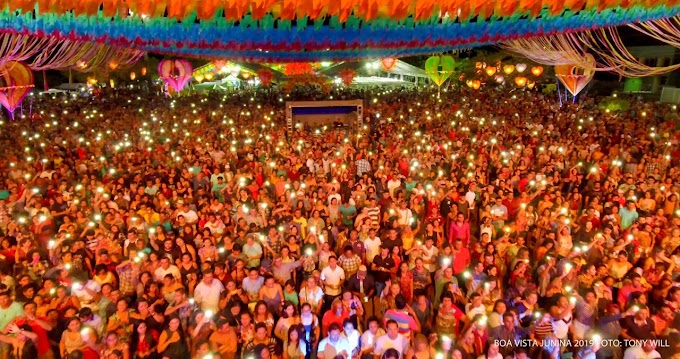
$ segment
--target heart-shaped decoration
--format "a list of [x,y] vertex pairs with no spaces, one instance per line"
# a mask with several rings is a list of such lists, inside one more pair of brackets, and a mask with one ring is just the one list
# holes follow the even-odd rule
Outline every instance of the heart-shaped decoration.
[[536,67],[532,67],[531,71],[534,76],[540,76],[543,72],[544,68],[542,66],[538,66]]
[[578,95],[588,84],[594,76],[596,64],[594,57],[590,54],[585,54],[584,63],[587,64],[587,68],[581,67],[573,64],[565,65],[555,65],[555,73],[560,82],[565,86],[570,93],[574,96]]
[[426,73],[431,80],[438,86],[440,86],[453,74],[455,62],[452,56],[446,55],[444,56],[433,56],[427,59],[425,65],[425,69]]
[[515,82],[518,87],[522,87],[526,85],[527,81],[528,80],[524,77],[519,76],[515,78]]
[[192,65],[186,60],[179,59],[175,60],[164,60],[159,63],[158,70],[160,78],[164,80],[168,86],[177,92],[180,92],[192,78]]
[[515,70],[515,66],[510,64],[508,65],[504,65],[503,67],[503,71],[504,73],[509,75],[510,74]]
[[496,73],[497,69],[496,67],[487,67],[485,70],[485,71],[488,76],[492,76]]
[[34,80],[33,74],[28,65],[19,62],[11,61],[4,64],[0,70],[0,79],[2,82],[0,89],[0,104],[8,110],[13,118],[13,112],[34,86],[33,84]]
[[525,71],[527,67],[527,65],[523,63],[520,63],[515,66],[517,67],[515,67],[518,72],[521,73]]
[[390,71],[391,71],[395,68],[397,63],[397,59],[392,57],[386,57],[388,58],[384,58],[381,60],[381,64],[384,70],[389,72]]

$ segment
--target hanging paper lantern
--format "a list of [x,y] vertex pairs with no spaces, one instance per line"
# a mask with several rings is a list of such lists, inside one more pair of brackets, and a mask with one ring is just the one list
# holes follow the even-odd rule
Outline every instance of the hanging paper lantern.
[[497,83],[502,83],[504,82],[504,78],[501,74],[495,76],[495,79]]
[[474,84],[474,81],[472,80],[467,80],[466,83],[468,87],[472,88]]
[[205,79],[209,81],[213,79],[214,75],[212,73],[208,73],[206,74],[205,75]]
[[3,83],[0,87],[0,104],[8,110],[13,119],[13,113],[16,108],[35,85],[33,85],[34,79],[33,74],[28,66],[19,62],[10,61],[4,64],[0,71],[0,79]]
[[130,75],[130,79],[134,81],[136,78],[136,74],[135,72],[131,72]]
[[526,71],[527,65],[523,63],[520,63],[516,65],[516,70],[520,73],[524,72],[525,69]]
[[532,67],[531,71],[534,76],[539,76],[543,73],[543,69],[544,70],[542,66],[538,66],[536,67]]
[[270,85],[272,81],[273,75],[273,74],[270,70],[265,68],[265,69],[260,70],[257,74],[258,77],[260,81],[261,85],[265,87]]
[[[192,65],[186,60],[179,59],[177,60],[164,60],[159,63],[158,70],[161,79],[163,79],[169,87],[173,88],[173,91],[180,92],[192,78]],[[196,80],[200,83],[203,79],[203,77],[199,80],[197,75]]]
[[425,65],[425,71],[429,78],[439,87],[453,74],[455,61],[452,56],[447,55],[445,56],[433,56],[427,59]]
[[535,85],[535,82],[533,81],[527,81],[527,85],[526,85],[528,89],[533,89]]
[[382,68],[386,71],[391,71],[395,68],[397,63],[397,59],[396,58],[388,57],[387,58],[383,58],[381,61]]
[[510,74],[514,71],[515,67],[514,65],[504,65],[503,67],[503,71],[504,73],[509,75]]
[[142,67],[141,71],[141,75],[144,76],[146,76],[147,72],[147,68],[146,67]]
[[474,80],[473,82],[473,86],[471,87],[475,90],[478,90],[480,88],[481,84],[482,83],[478,80]]
[[352,83],[356,75],[356,73],[354,69],[348,68],[349,69],[342,70],[339,74],[339,76],[345,86],[350,86]]
[[485,70],[486,74],[489,76],[493,76],[496,72],[497,71],[496,67],[487,67]]
[[524,77],[523,77],[520,76],[515,78],[515,82],[518,87],[523,87],[526,85],[527,81],[528,80]]
[[591,65],[588,69],[582,68],[575,65],[555,65],[555,73],[559,81],[562,82],[569,92],[574,96],[578,95],[588,84],[592,79],[594,75],[595,61],[594,57],[590,54],[586,54],[584,61]]

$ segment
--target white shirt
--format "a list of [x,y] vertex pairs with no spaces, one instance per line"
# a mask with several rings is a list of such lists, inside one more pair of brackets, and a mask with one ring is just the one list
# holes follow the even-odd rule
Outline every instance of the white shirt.
[[[348,347],[352,349],[350,350],[359,349],[359,343],[360,335],[361,335],[359,331],[355,329],[352,333],[348,336],[346,332],[341,333],[341,337],[345,338],[348,342]],[[351,352],[347,351],[349,352],[347,353],[351,355]]]
[[333,198],[335,198],[337,202],[337,204],[341,204],[342,202],[341,195],[337,193],[329,195],[327,201],[328,201],[328,205],[330,205]]
[[473,319],[477,314],[484,315],[486,314],[486,311],[484,305],[481,305],[475,308],[472,307],[471,303],[466,304],[466,315],[469,319]]
[[318,351],[318,359],[331,359],[335,358],[338,354],[344,351],[346,352],[348,357],[351,357],[351,350],[348,342],[346,338],[340,336],[335,344],[331,342],[329,337],[325,338],[319,342]]
[[[342,289],[340,286],[341,282],[345,280],[345,275],[344,271],[340,266],[336,265],[335,271],[329,266],[324,268],[321,272],[321,278],[325,285],[325,291],[327,295],[334,296],[341,295]],[[327,285],[338,286],[338,288],[331,288]]]
[[412,217],[412,212],[410,209],[406,208],[407,209],[398,209],[399,215],[400,217],[398,221],[398,224],[402,226],[410,225],[410,221]]
[[379,237],[376,236],[374,239],[369,238],[371,237],[365,239],[363,243],[366,251],[366,257],[367,263],[372,263],[374,257],[380,253],[380,247],[382,243]]
[[659,352],[655,350],[647,353],[639,346],[632,346],[627,349],[624,354],[624,359],[653,359],[662,358]]
[[162,267],[157,268],[154,272],[154,280],[158,282],[162,282],[164,278],[167,274],[172,274],[175,279],[180,279],[181,275],[179,270],[177,266],[171,264],[168,268],[167,270],[162,268]]
[[219,302],[221,293],[226,289],[224,287],[220,280],[213,279],[210,285],[206,284],[205,281],[201,281],[196,287],[194,291],[194,298],[196,302],[201,309],[205,311],[210,310],[216,313],[219,311]]
[[407,339],[401,334],[397,334],[397,338],[393,340],[386,334],[379,337],[376,341],[374,353],[381,356],[387,349],[394,349],[398,351],[400,355],[399,356],[400,359],[403,358],[408,349],[409,344]]
[[179,212],[177,213],[177,217],[182,216],[184,217],[187,223],[194,223],[198,221],[198,216],[196,212],[190,209],[189,211],[185,212]]
[[361,345],[361,351],[363,351],[369,348],[374,348],[376,340],[376,338],[381,336],[385,334],[385,330],[379,327],[375,335],[369,330],[366,330],[362,335],[360,339]]
[[101,292],[101,288],[100,284],[93,280],[88,280],[84,286],[75,288],[72,290],[72,294],[76,296],[84,307],[90,307],[95,305],[96,303],[93,302],[94,298],[84,289],[87,288],[96,293]]
[[300,291],[299,296],[301,303],[309,303],[313,311],[315,311],[319,305],[322,300],[324,295],[323,290],[319,286],[315,286],[313,290],[308,287],[309,286],[304,286]]

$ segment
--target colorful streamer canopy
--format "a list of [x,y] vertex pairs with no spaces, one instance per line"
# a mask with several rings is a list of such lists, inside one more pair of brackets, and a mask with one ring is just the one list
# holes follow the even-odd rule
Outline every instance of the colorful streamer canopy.
[[372,59],[444,52],[510,40],[607,27],[666,18],[680,14],[679,0],[575,1],[533,0],[483,0],[477,1],[455,0],[342,0],[173,0],[169,1],[129,0],[19,0],[2,2],[4,8],[0,8],[0,32],[48,37],[64,40],[103,43],[113,46],[181,56],[234,59],[261,62],[297,62]]
[[101,68],[109,67],[111,70],[122,69],[132,66],[143,56],[144,52],[139,50],[113,47],[103,44],[89,42],[62,40],[52,37],[40,37],[6,33],[0,35],[0,66],[9,62],[24,62],[35,71],[70,68],[82,72],[89,72]]
[[11,117],[13,118],[14,111],[34,86],[34,79],[33,74],[28,65],[19,62],[11,61],[3,64],[0,68],[0,79],[2,82],[0,89],[0,104],[9,111]]
[[[616,28],[611,27],[571,34],[559,34],[529,39],[520,39],[503,43],[501,47],[520,54],[538,63],[557,66],[571,65],[591,71],[606,71],[615,73],[623,77],[634,78],[664,74],[680,69],[680,64],[656,67],[646,65],[634,57],[626,48]],[[653,21],[630,26],[644,34],[673,46],[680,48],[680,19],[676,18]],[[566,89],[571,87],[565,84]]]

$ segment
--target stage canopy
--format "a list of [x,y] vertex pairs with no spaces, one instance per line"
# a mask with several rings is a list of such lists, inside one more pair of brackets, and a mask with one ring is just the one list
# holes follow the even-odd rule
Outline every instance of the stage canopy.
[[43,0],[4,0],[0,14],[0,29],[3,33],[82,42],[95,42],[114,47],[187,57],[214,58],[259,62],[296,62],[374,59],[446,52],[517,39],[586,30],[666,18],[680,14],[679,0],[662,1],[658,0],[597,1],[577,0],[317,0]]

